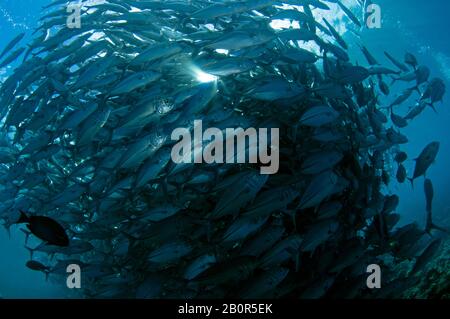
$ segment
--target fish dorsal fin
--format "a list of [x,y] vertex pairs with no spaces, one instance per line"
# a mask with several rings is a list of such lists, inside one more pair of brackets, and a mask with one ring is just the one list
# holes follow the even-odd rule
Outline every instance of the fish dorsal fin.
[[24,211],[20,210],[20,216],[18,221],[16,222],[19,223],[27,223],[29,222],[29,218]]

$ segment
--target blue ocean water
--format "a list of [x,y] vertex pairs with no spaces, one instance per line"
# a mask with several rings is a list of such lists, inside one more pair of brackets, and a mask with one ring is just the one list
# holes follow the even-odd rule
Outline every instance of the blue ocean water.
[[[365,30],[361,36],[361,40],[378,59],[388,64],[383,55],[383,51],[389,51],[393,56],[402,57],[406,50],[415,54],[421,63],[430,67],[434,76],[444,78],[450,88],[450,43],[447,38],[450,27],[450,21],[447,16],[450,11],[450,2],[442,0],[429,0],[425,1],[413,0],[379,0],[374,2],[381,6],[383,20],[381,29]],[[437,105],[437,114],[429,108],[402,131],[408,137],[410,142],[401,148],[411,156],[407,162],[408,177],[412,174],[414,166],[413,158],[419,155],[424,146],[433,141],[440,141],[441,148],[436,162],[426,175],[434,182],[435,194],[433,211],[435,221],[446,226],[450,226],[450,200],[448,193],[450,186],[450,171],[447,166],[450,161],[450,108],[449,99],[447,95],[444,103]],[[30,271],[24,266],[29,257],[28,252],[23,248],[24,236],[18,226],[11,230],[10,239],[4,229],[0,227],[0,296],[7,298],[29,298],[68,297],[70,292],[61,284],[47,282],[41,273]],[[28,38],[37,24],[41,7],[50,0],[0,0],[0,48],[4,47],[11,39],[21,32],[26,32]],[[425,198],[423,192],[422,180],[417,180],[414,190],[409,184],[393,185],[391,190],[400,196],[400,204],[398,211],[402,216],[402,223],[416,221],[423,224],[425,217]],[[349,43],[355,43],[349,51],[354,52],[359,51],[355,41],[349,39]],[[361,64],[366,64],[360,54],[355,54],[354,59],[359,59]],[[353,40],[354,36],[349,32],[347,37]],[[399,109],[398,112],[404,114],[407,109]],[[410,106],[414,106],[414,101],[410,100]]]

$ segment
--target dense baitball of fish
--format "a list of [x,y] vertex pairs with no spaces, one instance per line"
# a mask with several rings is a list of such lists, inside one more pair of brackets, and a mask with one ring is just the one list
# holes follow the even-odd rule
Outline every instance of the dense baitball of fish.
[[[1,53],[1,65],[7,65],[23,55],[23,60],[0,87],[2,130],[0,154],[1,172],[1,217],[6,228],[18,222],[18,212],[24,209],[31,233],[43,240],[37,247],[27,247],[32,256],[49,256],[48,265],[30,261],[27,266],[55,277],[66,275],[65,265],[75,263],[81,265],[85,282],[82,295],[89,297],[187,298],[216,297],[268,298],[377,297],[377,292],[366,289],[366,266],[375,263],[390,267],[384,260],[388,254],[400,261],[418,256],[413,272],[420,273],[439,248],[440,240],[428,241],[422,255],[416,243],[432,230],[440,229],[431,221],[431,199],[427,205],[429,223],[425,231],[414,224],[395,229],[400,216],[395,212],[400,198],[385,191],[393,158],[401,165],[408,157],[397,149],[409,140],[399,131],[429,106],[435,107],[445,94],[445,83],[439,79],[428,80],[430,71],[408,52],[403,63],[385,51],[387,59],[396,69],[381,65],[365,46],[361,47],[369,65],[363,67],[350,60],[347,43],[326,19],[318,20],[314,14],[337,4],[357,27],[363,22],[339,1],[281,1],[298,7],[283,11],[274,0],[225,1],[201,1],[111,0],[98,4],[83,5],[80,30],[66,28],[66,0],[49,3],[31,42],[26,46],[15,49],[24,36],[19,34]],[[280,127],[280,169],[277,175],[260,175],[258,164],[174,164],[170,159],[172,130],[179,127],[193,128],[193,120],[202,120],[204,125],[221,129],[232,127]],[[419,156],[412,180],[426,173],[436,156],[440,145],[434,142]],[[411,281],[385,270],[382,281],[391,289],[382,290],[384,295],[399,295]],[[271,18],[298,20],[302,29],[275,30],[269,26]],[[419,103],[403,117],[394,108],[415,95]],[[390,81],[411,83],[412,87],[392,98]],[[379,105],[380,92],[394,101],[389,105]],[[38,232],[34,226],[44,214],[47,219]],[[304,43],[317,44],[320,52],[311,52]],[[403,182],[407,175],[403,167],[396,177]],[[48,237],[57,234],[57,241]]]

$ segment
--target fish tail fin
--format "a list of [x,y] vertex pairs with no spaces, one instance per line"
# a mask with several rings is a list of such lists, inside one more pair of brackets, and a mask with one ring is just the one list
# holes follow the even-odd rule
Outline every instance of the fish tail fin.
[[407,178],[410,182],[413,189],[414,189],[414,179],[412,178]]
[[25,245],[24,247],[29,251],[30,255],[30,259],[33,259],[33,256],[35,249],[29,247]]
[[20,210],[20,215],[19,220],[15,223],[19,224],[21,223],[25,223],[29,222],[29,218],[28,217],[25,213],[24,211]]
[[433,103],[428,103],[428,104],[433,110],[437,115],[438,113]]
[[25,229],[21,228],[20,230],[25,234],[25,245],[27,245],[28,240],[31,233],[31,232]]
[[431,223],[429,229],[430,232],[433,229],[443,232],[447,234],[450,234],[450,230],[443,227],[437,225],[433,223]]

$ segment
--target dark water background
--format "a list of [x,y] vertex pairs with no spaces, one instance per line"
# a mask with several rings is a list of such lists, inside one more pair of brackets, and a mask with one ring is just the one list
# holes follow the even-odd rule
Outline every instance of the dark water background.
[[[406,50],[416,54],[420,63],[430,67],[433,75],[445,79],[450,89],[450,43],[449,39],[450,29],[450,1],[444,0],[379,0],[374,2],[381,5],[383,20],[381,29],[364,31],[361,40],[377,58],[388,67],[390,63],[384,59],[383,51],[387,50],[396,57],[403,57]],[[418,156],[423,147],[432,141],[440,141],[441,149],[436,162],[431,168],[427,176],[432,179],[435,188],[434,211],[434,220],[442,225],[450,226],[450,98],[448,94],[443,104],[437,105],[438,115],[429,108],[401,132],[409,137],[410,143],[402,147],[410,156],[407,162],[408,175],[411,177],[414,163],[412,159]],[[24,236],[17,226],[11,230],[10,239],[4,228],[0,228],[0,297],[9,298],[34,298],[69,297],[70,293],[63,283],[46,282],[43,274],[29,270],[24,266],[30,255],[24,247]],[[50,0],[0,0],[0,50],[20,32],[27,32],[28,38],[37,24],[41,7]],[[402,216],[402,223],[417,221],[422,224],[425,217],[425,200],[423,192],[423,179],[418,179],[413,190],[409,184],[391,186],[391,192],[399,194],[401,201],[398,211]],[[365,62],[358,53],[354,56],[363,66]],[[349,43],[356,43],[353,35],[348,33]],[[399,108],[396,112],[404,115],[408,110]],[[350,50],[356,52],[359,46],[353,45]],[[400,91],[402,87],[398,85],[392,91]],[[394,95],[392,93],[386,103],[391,102]],[[414,106],[414,99],[410,99],[410,106]],[[37,243],[29,243],[33,248]]]

